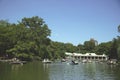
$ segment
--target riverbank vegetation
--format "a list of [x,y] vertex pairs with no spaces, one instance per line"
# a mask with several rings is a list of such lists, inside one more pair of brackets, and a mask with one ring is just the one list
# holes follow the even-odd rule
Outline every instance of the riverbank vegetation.
[[[52,31],[50,30],[48,26],[43,19],[37,16],[33,16],[35,17],[28,18],[24,18],[20,21],[17,22],[19,23],[9,23],[8,21],[4,20],[0,20],[0,57],[9,58],[13,58],[15,57],[20,59],[21,60],[26,60],[30,61],[35,59],[40,60],[44,59],[45,58],[52,59],[52,60],[60,58],[65,58],[65,52],[70,52],[83,53],[83,54],[87,52],[94,52],[97,54],[104,54],[108,55],[110,59],[120,59],[120,36],[118,36],[111,41],[98,44],[96,40],[92,39],[88,40],[90,41],[85,41],[84,44],[79,44],[76,46],[71,43],[56,42],[51,40],[49,37],[50,37]],[[118,32],[120,32],[120,26],[118,26]]]

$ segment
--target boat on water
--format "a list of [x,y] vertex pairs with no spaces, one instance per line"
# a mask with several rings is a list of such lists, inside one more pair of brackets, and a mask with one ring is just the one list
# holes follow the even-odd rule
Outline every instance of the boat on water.
[[88,60],[84,59],[83,61],[82,59],[82,63],[92,63],[92,60]]
[[45,59],[41,62],[46,63],[51,63],[53,62],[48,59]]
[[66,62],[66,59],[61,59],[61,62]]
[[11,64],[26,64],[26,61],[13,61],[11,62],[9,63]]
[[73,60],[69,63],[72,65],[78,65],[78,61]]
[[10,64],[24,64],[28,62],[26,61],[22,61],[16,58],[13,58],[10,62]]

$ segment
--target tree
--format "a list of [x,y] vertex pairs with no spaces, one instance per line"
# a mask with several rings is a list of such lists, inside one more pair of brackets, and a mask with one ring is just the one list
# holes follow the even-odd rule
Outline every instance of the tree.
[[11,46],[12,48],[14,44],[12,39],[13,37],[14,31],[12,30],[14,26],[14,25],[7,22],[8,21],[1,20],[0,23],[0,55],[2,56],[6,56],[7,54],[6,55],[6,50],[11,48]]
[[84,51],[84,46],[82,44],[78,44],[77,47],[77,52],[81,53],[85,53],[84,52],[83,49]]
[[112,43],[111,41],[109,42],[107,42],[99,44],[95,49],[96,53],[100,55],[104,54],[109,55]]
[[118,58],[120,61],[120,36],[117,36],[117,46],[118,44],[117,50]]
[[49,49],[50,55],[52,59],[65,58],[65,44],[61,42],[57,42],[51,41],[51,45],[50,43]]
[[15,30],[16,35],[14,35],[15,41],[16,45],[15,43],[14,47],[6,51],[9,53],[9,54],[14,56],[20,58],[24,59],[25,58],[29,59],[30,57],[32,60],[33,56],[38,56],[42,58],[44,58],[43,56],[44,54],[48,54],[47,47],[50,43],[50,39],[47,37],[50,36],[51,31],[50,30],[43,20],[44,19],[37,17],[39,16],[34,16],[36,17],[28,18],[23,18],[21,22],[20,20],[19,23],[15,26],[13,30]]
[[84,44],[85,50],[88,52],[94,52],[95,46],[95,41],[92,39],[89,40],[91,41],[85,41]]
[[118,47],[117,43],[117,39],[115,37],[112,42],[112,43],[109,56],[110,59],[118,59],[117,49]]
[[77,49],[76,46],[75,46],[71,43],[66,43],[65,46],[66,52],[72,52],[70,53],[76,52]]

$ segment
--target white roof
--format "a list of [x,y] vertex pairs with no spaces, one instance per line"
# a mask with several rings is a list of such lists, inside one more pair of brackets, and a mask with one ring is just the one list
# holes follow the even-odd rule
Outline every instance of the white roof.
[[94,53],[88,53],[84,54],[80,53],[70,53],[66,52],[65,54],[69,56],[107,56],[105,54],[101,55],[98,55]]
[[89,56],[96,56],[96,54],[94,53],[87,53],[84,55]]
[[65,53],[65,54],[70,56],[74,54],[66,52]]

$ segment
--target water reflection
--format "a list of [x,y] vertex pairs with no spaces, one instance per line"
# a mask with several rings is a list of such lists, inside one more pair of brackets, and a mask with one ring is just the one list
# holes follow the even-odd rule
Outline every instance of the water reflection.
[[84,63],[86,64],[81,63],[78,65],[69,65],[66,63],[60,63],[60,62],[49,64],[44,64],[40,62],[31,62],[29,63],[28,63],[24,65],[13,65],[6,63],[0,63],[0,80],[120,80],[120,66],[118,65],[119,66],[112,65],[108,65],[104,63],[100,64],[101,63]]
[[11,68],[10,65],[9,65],[6,63],[0,63],[0,80],[9,80]]
[[44,65],[43,67],[42,63],[38,62],[30,62],[32,63],[28,63],[24,65],[18,65],[4,64],[0,64],[0,69],[2,68],[2,70],[0,70],[0,75],[0,80],[49,80],[48,73],[49,73],[48,70],[44,71]]
[[19,64],[13,64],[12,66],[11,64],[11,69],[13,70],[17,70],[16,71],[20,69],[23,65]]
[[54,64],[50,66],[50,70],[49,74],[50,80],[115,80],[115,76],[113,71],[112,73],[113,70],[110,70],[108,65],[107,64],[93,63],[84,63],[86,64],[81,63],[78,65],[71,65],[61,64],[63,65],[59,64]]

